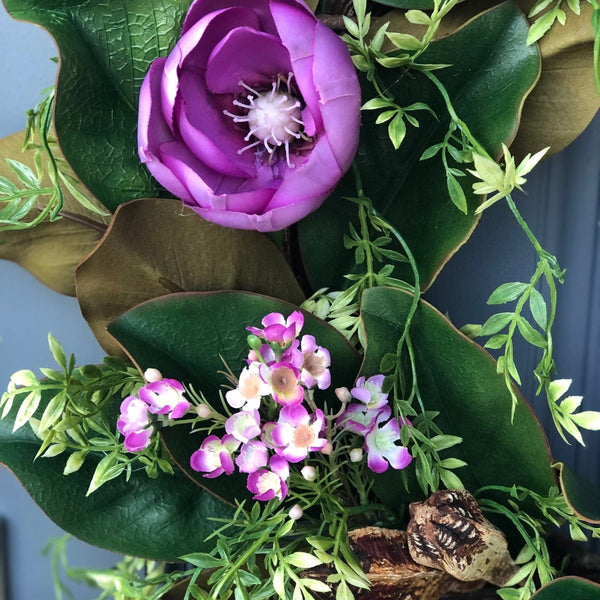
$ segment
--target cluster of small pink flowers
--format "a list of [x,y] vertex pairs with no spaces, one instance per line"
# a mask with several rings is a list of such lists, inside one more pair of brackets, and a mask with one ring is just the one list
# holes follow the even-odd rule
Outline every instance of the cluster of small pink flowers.
[[[337,427],[364,437],[364,450],[367,454],[367,464],[370,469],[377,473],[385,472],[389,466],[395,469],[402,469],[409,465],[412,458],[407,448],[399,444],[400,438],[400,427],[399,420],[392,416],[392,412],[388,402],[388,394],[383,392],[384,376],[380,374],[368,378],[360,377],[350,391],[346,388],[339,388],[335,391],[341,401],[349,404],[337,420]],[[362,459],[361,448],[352,449],[350,459],[354,462]],[[359,401],[353,403],[353,399]]]
[[[248,475],[247,486],[257,500],[283,499],[287,495],[291,464],[303,462],[311,452],[330,454],[333,450],[325,415],[313,402],[313,390],[326,390],[331,383],[329,350],[318,345],[313,335],[300,335],[304,322],[303,314],[296,310],[286,319],[281,313],[271,313],[262,320],[262,328],[248,327],[250,350],[246,365],[239,376],[236,387],[225,394],[227,405],[236,410],[225,422],[225,434],[221,437],[209,435],[190,459],[192,468],[210,478],[239,471]],[[391,466],[396,469],[404,468],[412,461],[408,450],[400,444],[400,427],[397,419],[392,417],[386,394],[382,392],[384,375],[377,375],[368,379],[360,377],[353,389],[340,388],[335,391],[344,408],[329,432],[332,439],[335,429],[352,432],[365,438],[363,447],[351,450],[351,462],[360,462],[365,451],[367,455],[367,466],[378,474]],[[316,474],[314,467],[306,464],[300,471],[305,480],[313,480]]]
[[154,423],[158,418],[177,419],[182,417],[190,409],[190,404],[184,397],[184,387],[178,380],[163,378],[160,372],[155,369],[149,369],[143,374],[147,383],[139,389],[136,396],[129,396],[123,400],[120,408],[121,412],[117,425],[118,429],[124,436],[124,447],[129,452],[137,452],[149,447],[154,429]]
[[[298,310],[286,318],[279,313],[269,313],[262,321],[262,328],[248,327],[250,347],[247,364],[239,376],[237,387],[224,395],[230,408],[239,409],[225,421],[225,435],[221,438],[214,435],[208,436],[190,459],[192,468],[208,477],[216,477],[224,473],[231,474],[237,467],[240,472],[248,474],[247,486],[257,500],[282,499],[287,495],[290,464],[303,461],[310,452],[323,451],[327,445],[325,414],[311,403],[311,394],[314,389],[327,389],[330,384],[330,355],[327,349],[317,345],[315,338],[309,334],[299,337],[304,323],[304,316]],[[270,414],[272,419],[263,421],[263,414]]]

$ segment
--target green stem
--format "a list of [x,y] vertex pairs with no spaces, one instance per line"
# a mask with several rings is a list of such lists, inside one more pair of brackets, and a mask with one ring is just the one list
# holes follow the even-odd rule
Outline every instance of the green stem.
[[251,557],[261,549],[264,543],[269,537],[271,534],[271,528],[268,528],[263,535],[259,538],[251,545],[248,548],[234,564],[230,566],[227,573],[211,591],[211,598],[217,598],[220,591],[223,587],[229,584],[232,579],[236,576],[238,571],[244,566]]
[[488,153],[473,135],[465,122],[459,118],[452,104],[452,102],[446,89],[439,79],[430,71],[424,70],[423,73],[436,87],[444,100],[448,112],[453,122],[457,124],[461,130],[468,138],[476,152],[482,156],[489,157]]

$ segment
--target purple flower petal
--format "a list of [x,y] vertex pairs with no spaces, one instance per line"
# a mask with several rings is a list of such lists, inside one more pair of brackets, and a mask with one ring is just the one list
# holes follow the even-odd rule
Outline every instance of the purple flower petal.
[[[228,8],[232,6],[236,7],[236,0],[194,0],[189,9],[184,22],[182,30],[183,34],[206,15],[212,12]],[[270,33],[274,33],[275,29],[269,8],[270,0],[252,0],[252,9],[259,18],[261,29]]]
[[185,201],[191,199],[191,195],[186,188],[163,160],[161,154],[161,146],[169,142],[174,142],[175,139],[162,114],[160,103],[153,100],[160,98],[160,85],[163,65],[166,59],[160,58],[153,62],[141,88],[138,129],[138,147],[140,157],[156,180],[173,194]]
[[[190,150],[209,168],[228,176],[239,178],[255,176],[256,170],[252,156],[250,153],[238,154],[238,149],[245,145],[243,133],[231,127],[231,118],[223,114],[223,108],[215,104],[214,98],[202,84],[201,80],[196,73],[189,71],[183,71],[179,78],[182,94],[186,99],[186,104],[182,105],[177,116],[177,121],[183,140]],[[202,110],[196,110],[193,106],[203,106]]]
[[[315,42],[315,34],[318,24],[309,10],[304,6],[296,2],[291,3],[274,1],[271,5],[274,19],[278,34],[289,53],[296,82],[307,107],[306,111],[310,113],[310,118],[303,114],[306,130],[307,135],[312,136],[323,126],[319,104],[320,99],[313,80],[313,70]],[[303,31],[303,35],[298,35],[299,30]]]
[[288,53],[277,37],[266,33],[257,31],[247,27],[239,27],[228,34],[215,46],[208,63],[206,73],[206,81],[208,89],[215,94],[234,94],[246,91],[239,84],[240,80],[252,87],[256,86],[270,88],[270,83],[275,80],[278,74],[285,75],[291,71],[291,67]]

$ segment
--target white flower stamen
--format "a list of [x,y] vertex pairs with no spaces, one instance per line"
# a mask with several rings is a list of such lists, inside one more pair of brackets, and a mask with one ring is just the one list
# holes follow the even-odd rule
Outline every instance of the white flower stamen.
[[[250,87],[242,81],[238,82],[240,86],[251,92],[246,98],[248,103],[237,100],[233,100],[233,105],[248,111],[245,115],[234,114],[226,110],[222,111],[225,115],[233,119],[233,123],[248,123],[248,132],[243,141],[249,141],[253,137],[258,140],[238,150],[238,154],[262,144],[269,155],[269,162],[273,159],[274,154],[279,148],[283,147],[286,163],[290,169],[295,167],[290,160],[290,145],[294,140],[307,139],[303,132],[304,124],[302,120],[301,103],[292,93],[290,86],[293,75],[291,72],[286,79],[280,76],[277,81],[272,83],[271,89],[267,92],[260,92]],[[283,82],[286,88],[285,92],[280,89]]]

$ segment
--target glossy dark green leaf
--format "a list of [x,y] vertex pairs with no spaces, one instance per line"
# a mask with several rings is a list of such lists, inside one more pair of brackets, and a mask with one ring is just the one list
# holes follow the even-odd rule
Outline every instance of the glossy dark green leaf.
[[568,503],[572,508],[583,520],[597,524],[600,523],[600,488],[585,478],[577,474],[565,465],[561,465],[560,476],[561,486]]
[[[463,437],[463,443],[451,448],[450,455],[468,462],[467,466],[457,471],[467,489],[474,491],[485,485],[521,485],[545,495],[555,483],[547,443],[540,425],[525,399],[521,398],[511,423],[511,398],[491,356],[478,345],[455,329],[446,318],[425,302],[421,302],[413,318],[410,333],[415,355],[418,385],[426,410],[441,411],[435,421],[445,434]],[[367,349],[362,370],[365,374],[378,372],[381,358],[395,350],[413,301],[411,294],[387,288],[374,288],[365,292],[361,312],[367,338]],[[398,505],[403,493],[401,473],[391,470],[376,479],[376,490],[384,501]]]
[[[121,553],[161,560],[174,561],[183,554],[200,551],[209,551],[213,546],[204,539],[220,526],[212,518],[230,518],[235,510],[228,502],[200,488],[179,470],[174,476],[162,474],[156,479],[149,479],[143,471],[133,472],[128,482],[121,475],[86,498],[86,493],[94,470],[101,456],[89,455],[80,470],[68,476],[62,474],[66,456],[33,460],[41,444],[28,425],[12,433],[13,420],[17,410],[16,405],[9,416],[0,422],[0,462],[8,467],[18,478],[36,503],[62,529],[91,544]],[[114,410],[115,424],[118,411]]]
[[600,600],[600,584],[584,579],[576,577],[565,577],[554,580],[545,586],[532,596],[532,600]]
[[[408,127],[406,137],[400,149],[395,152],[387,134],[387,127],[374,125],[378,111],[365,111],[362,116],[363,124],[360,145],[356,159],[365,192],[371,199],[377,211],[387,218],[405,238],[418,263],[422,286],[427,287],[447,260],[470,235],[478,219],[472,212],[480,201],[471,193],[466,194],[468,214],[463,214],[451,201],[440,155],[421,162],[420,158],[426,149],[442,141],[448,127],[447,113],[437,89],[421,72],[381,68],[382,88],[401,106],[408,106],[418,101],[427,103],[439,117],[439,121],[425,111],[419,112],[420,128]],[[452,35],[433,43],[421,59],[423,63],[444,63],[452,66],[434,72],[445,86],[458,114],[492,155],[498,154],[502,142],[509,142],[516,130],[523,100],[534,84],[539,72],[539,57],[535,47],[526,45],[527,23],[517,7],[509,2],[483,14]],[[354,176],[351,171],[318,211],[299,224],[300,240],[309,279],[314,287],[341,287],[345,284],[342,276],[355,270],[352,254],[344,250],[342,240],[350,221],[357,222],[356,206],[343,198],[356,196]],[[363,97],[365,101],[375,95],[367,82],[363,82]],[[412,275],[407,266],[397,269],[401,277],[411,281]],[[469,191],[472,181],[466,177],[461,179],[462,190]]]
[[[194,386],[217,410],[221,410],[219,395],[227,381],[219,372],[224,370],[224,361],[237,376],[241,370],[248,353],[246,326],[260,326],[261,319],[270,312],[278,312],[287,316],[298,308],[289,303],[257,294],[234,291],[177,294],[145,302],[126,313],[109,326],[109,331],[142,369],[157,367],[165,377],[172,377]],[[360,364],[359,355],[338,331],[311,314],[305,313],[305,322],[302,334],[314,335],[318,345],[328,348],[332,358],[332,383],[329,390],[315,393],[315,400],[322,405],[326,401],[331,408],[338,404],[333,389],[342,386],[349,387],[354,383]],[[235,486],[236,494],[244,493],[245,477],[232,475],[228,478],[207,479],[189,469],[189,455],[199,447],[202,439],[200,435],[185,436],[167,429],[164,435],[170,450],[180,464],[199,484],[224,494],[231,494]]]
[[136,132],[138,95],[141,84],[151,62],[171,49],[180,33],[183,17],[189,5],[189,0],[129,0],[122,2],[107,0],[84,2],[77,0],[6,0],[5,5],[12,17],[37,23],[48,30],[58,45],[61,63],[57,90],[55,124],[63,153],[77,174],[95,196],[111,211],[124,201],[142,197],[152,197],[162,193],[162,189],[152,180],[137,156]]

